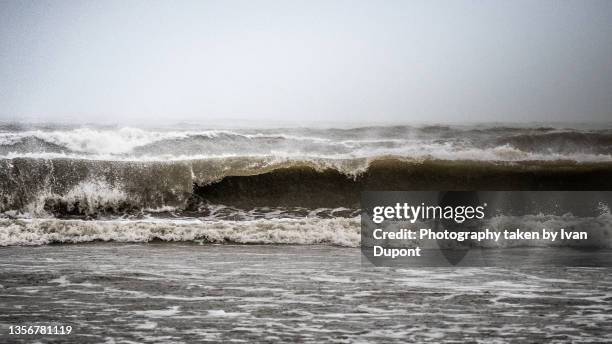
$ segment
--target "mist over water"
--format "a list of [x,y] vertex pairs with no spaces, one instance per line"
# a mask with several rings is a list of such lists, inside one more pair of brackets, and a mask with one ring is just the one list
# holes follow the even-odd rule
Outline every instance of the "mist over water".
[[152,129],[92,126],[80,127],[58,126],[41,126],[12,124],[0,126],[0,156],[7,158],[60,158],[119,161],[168,161],[234,157],[263,157],[283,159],[353,159],[392,156],[416,160],[430,159],[453,160],[519,161],[531,160],[608,161],[612,159],[612,129],[599,125],[583,126],[579,129],[541,125],[536,127],[522,126],[465,125],[461,126],[440,125],[368,127],[357,127],[343,129],[327,128],[229,129],[205,129],[191,126]]

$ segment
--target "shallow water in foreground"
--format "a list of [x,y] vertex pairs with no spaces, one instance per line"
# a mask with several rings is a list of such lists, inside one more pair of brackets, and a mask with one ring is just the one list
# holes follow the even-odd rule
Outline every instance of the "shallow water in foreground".
[[[612,340],[612,268],[523,267],[512,269],[495,268],[415,269],[365,268],[361,266],[359,249],[324,246],[240,245],[200,245],[180,243],[121,244],[94,243],[90,244],[0,248],[0,342],[124,343],[133,342],[157,343],[218,342],[236,341],[241,342],[439,342],[443,341],[472,342],[608,342]],[[8,336],[8,325],[56,325],[72,325],[72,334],[64,336]],[[538,250],[547,255],[563,255],[572,249],[548,248],[529,248],[531,253]]]

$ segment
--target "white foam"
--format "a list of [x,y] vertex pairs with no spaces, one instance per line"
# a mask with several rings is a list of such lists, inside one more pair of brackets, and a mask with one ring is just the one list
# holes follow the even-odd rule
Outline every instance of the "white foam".
[[186,137],[187,133],[181,132],[168,132],[148,131],[141,129],[128,127],[119,129],[96,129],[86,127],[68,130],[43,131],[41,130],[7,133],[0,133],[0,144],[13,144],[24,138],[30,137],[34,137],[44,141],[64,147],[75,152],[106,154],[104,153],[113,153],[117,154],[129,152],[134,148],[160,140],[168,138],[177,138]]
[[154,318],[167,317],[175,315],[179,313],[180,306],[173,306],[167,309],[159,310],[135,311],[134,312],[135,314],[148,317]]
[[338,218],[328,219],[306,218],[302,219],[263,219],[248,221],[210,221],[188,220],[118,220],[96,221],[44,219],[18,220],[0,219],[0,246],[17,245],[40,245],[57,242],[62,243],[77,243],[94,241],[145,242],[154,240],[173,241],[191,241],[202,240],[214,243],[231,242],[249,244],[329,244],[354,247],[359,246],[360,236],[359,219]]
[[[268,218],[238,221],[225,220],[172,219],[116,220],[97,220],[21,219],[0,219],[0,246],[21,245],[42,245],[52,243],[78,243],[94,241],[147,242],[155,240],[170,241],[185,241],[219,243],[264,244],[326,244],[351,247],[360,246],[360,218],[324,218],[306,217],[304,218]],[[562,228],[588,232],[588,240],[517,240],[483,241],[474,244],[483,247],[524,247],[528,246],[543,247],[612,247],[612,218],[606,214],[595,217],[576,217],[570,214],[560,216],[539,214],[520,216],[497,216],[487,221],[483,226],[496,231],[520,228],[524,231],[556,230]],[[406,245],[406,242],[399,240],[396,245]]]
[[55,279],[49,281],[49,283],[56,283],[60,286],[66,286],[70,284],[70,282],[68,281],[66,276],[63,275]]
[[[540,152],[524,151],[509,144],[485,147],[441,138],[436,136],[425,136],[411,137],[408,132],[406,138],[386,137],[384,131],[376,135],[382,137],[344,138],[321,137],[306,134],[300,135],[277,132],[244,132],[221,130],[206,130],[178,131],[148,130],[127,127],[118,129],[97,129],[88,127],[67,130],[10,132],[0,133],[0,145],[12,145],[29,136],[65,148],[66,152],[5,152],[4,157],[9,159],[23,157],[45,159],[61,158],[118,161],[170,161],[195,160],[236,156],[256,157],[269,156],[292,159],[341,159],[370,158],[380,156],[391,155],[415,159],[467,160],[490,161],[542,161],[569,160],[583,162],[612,161],[612,154],[597,154],[584,147],[573,152]],[[201,153],[187,153],[171,149],[165,154],[140,152],[135,154],[136,148],[167,140],[195,138],[201,137],[224,139],[214,151]],[[260,142],[250,141],[268,138],[274,141],[263,146]]]
[[154,329],[158,326],[156,322],[149,321],[145,321],[145,322],[137,324],[136,324],[135,328],[141,330],[150,330]]
[[208,316],[213,317],[236,317],[240,316],[249,315],[249,313],[239,312],[227,312],[224,310],[208,310]]
[[117,205],[121,202],[128,200],[128,196],[123,190],[121,185],[114,186],[103,180],[92,179],[84,181],[78,184],[71,189],[64,195],[60,195],[45,191],[37,195],[36,199],[26,206],[26,211],[34,215],[44,215],[45,212],[43,208],[47,199],[58,199],[66,202],[69,207],[78,204],[87,211],[94,211],[94,210]]
[[312,155],[313,152],[288,152],[277,150],[266,153],[253,153],[245,154],[238,152],[230,152],[223,154],[182,154],[144,155],[135,156],[127,155],[117,155],[109,153],[95,154],[40,152],[11,152],[5,155],[6,159],[24,158],[41,159],[72,159],[102,161],[127,161],[148,162],[183,161],[239,157],[266,158],[272,155],[278,158],[297,160],[309,160],[328,159],[333,160],[371,158],[386,156],[394,156],[416,160],[441,160],[458,161],[462,160],[502,162],[539,161],[573,161],[586,163],[591,162],[612,162],[612,155],[581,153],[562,154],[554,153],[548,154],[525,152],[510,146],[502,146],[484,149],[478,148],[473,148],[461,150],[457,149],[448,149],[444,147],[428,146],[423,144],[419,146],[390,149],[381,149],[359,150],[346,154],[331,154],[325,153]]

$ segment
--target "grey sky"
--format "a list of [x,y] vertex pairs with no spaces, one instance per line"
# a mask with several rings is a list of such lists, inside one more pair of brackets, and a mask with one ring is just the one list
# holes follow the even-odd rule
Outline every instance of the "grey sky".
[[612,1],[213,1],[16,1],[0,1],[0,120],[111,122],[128,122],[152,118],[156,120],[187,120],[205,122],[211,119],[238,118],[275,120],[369,122],[553,121],[609,121],[612,117]]

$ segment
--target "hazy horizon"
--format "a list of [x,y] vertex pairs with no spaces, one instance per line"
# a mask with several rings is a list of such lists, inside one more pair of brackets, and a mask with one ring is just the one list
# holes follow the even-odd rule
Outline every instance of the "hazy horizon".
[[568,123],[611,122],[612,112],[612,1],[518,1],[514,2],[370,1],[106,1],[102,2],[80,1],[0,1],[0,122],[144,125],[169,124],[183,122],[221,126],[243,121],[247,125],[346,125],[500,123]]

